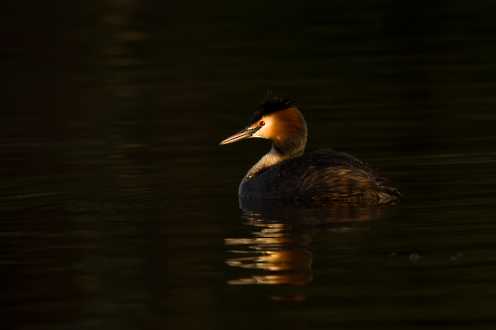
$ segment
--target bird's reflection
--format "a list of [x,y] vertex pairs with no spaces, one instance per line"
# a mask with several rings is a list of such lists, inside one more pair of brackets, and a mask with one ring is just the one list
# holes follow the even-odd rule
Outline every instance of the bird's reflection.
[[273,202],[264,204],[250,204],[239,202],[242,208],[243,232],[242,237],[231,237],[225,239],[225,244],[228,250],[226,264],[232,267],[236,277],[228,280],[228,284],[235,285],[253,284],[258,285],[306,285],[313,280],[312,263],[313,256],[311,247],[313,234],[322,229],[341,231],[345,229],[353,229],[355,225],[382,215],[382,210],[377,208],[341,207],[318,209],[294,208],[286,205],[278,205]]
[[308,248],[309,239],[306,234],[296,235],[291,233],[289,224],[267,220],[259,213],[245,212],[243,216],[250,232],[249,237],[237,238],[226,238],[224,243],[228,246],[230,254],[226,262],[229,266],[248,270],[248,275],[229,280],[229,284],[237,285],[244,284],[287,284],[300,285],[308,283],[312,280],[311,264],[313,256]]

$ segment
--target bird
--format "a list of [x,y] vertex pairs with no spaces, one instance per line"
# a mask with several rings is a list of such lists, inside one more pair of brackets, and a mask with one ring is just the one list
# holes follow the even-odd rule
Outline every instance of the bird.
[[219,145],[225,145],[247,139],[257,138],[270,140],[272,143],[270,151],[261,157],[248,171],[241,181],[238,191],[240,201],[245,200],[269,200],[300,205],[314,206],[348,204],[373,205],[395,204],[400,198],[400,192],[390,184],[388,180],[369,167],[366,163],[347,153],[326,149],[309,152],[305,151],[308,135],[308,130],[305,118],[294,100],[272,96],[264,101],[253,114],[247,126],[238,132],[221,141]]

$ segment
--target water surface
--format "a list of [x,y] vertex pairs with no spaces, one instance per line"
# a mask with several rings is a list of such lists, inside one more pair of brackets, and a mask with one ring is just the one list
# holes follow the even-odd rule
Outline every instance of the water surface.
[[[489,1],[464,2],[320,1],[311,4],[293,2],[184,2],[178,5],[153,1],[58,1],[55,10],[10,4],[4,30],[4,79],[9,83],[0,116],[0,170],[3,178],[0,190],[1,238],[3,245],[0,261],[5,279],[1,301],[5,329],[165,329],[354,328],[400,329],[419,328],[493,328],[496,324],[496,204],[495,148],[496,60],[494,5]],[[242,126],[268,90],[297,99],[310,127],[309,149],[331,147],[354,154],[392,179],[406,197],[398,206],[384,209],[240,210],[236,187],[247,169],[270,147],[262,141],[219,147],[218,142]]]

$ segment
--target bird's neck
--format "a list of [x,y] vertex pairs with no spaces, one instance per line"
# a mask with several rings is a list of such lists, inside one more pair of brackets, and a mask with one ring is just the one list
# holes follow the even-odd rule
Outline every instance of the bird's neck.
[[256,164],[252,166],[250,170],[246,174],[244,179],[249,179],[256,175],[260,172],[285,160],[288,159],[287,155],[280,153],[273,145],[271,150],[263,156],[260,159]]
[[273,143],[271,148],[269,152],[264,155],[247,173],[243,179],[247,180],[258,174],[264,170],[288,159],[301,156],[304,152],[306,140],[306,136],[302,144],[296,145],[290,149],[286,149],[280,145]]

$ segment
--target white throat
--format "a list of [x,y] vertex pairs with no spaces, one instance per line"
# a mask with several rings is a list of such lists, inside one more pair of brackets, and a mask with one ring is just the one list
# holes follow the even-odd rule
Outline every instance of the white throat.
[[267,153],[254,165],[250,169],[245,176],[243,180],[247,180],[251,178],[261,171],[267,168],[277,164],[285,160],[290,158],[290,156],[282,154],[279,152],[272,146],[271,150]]

